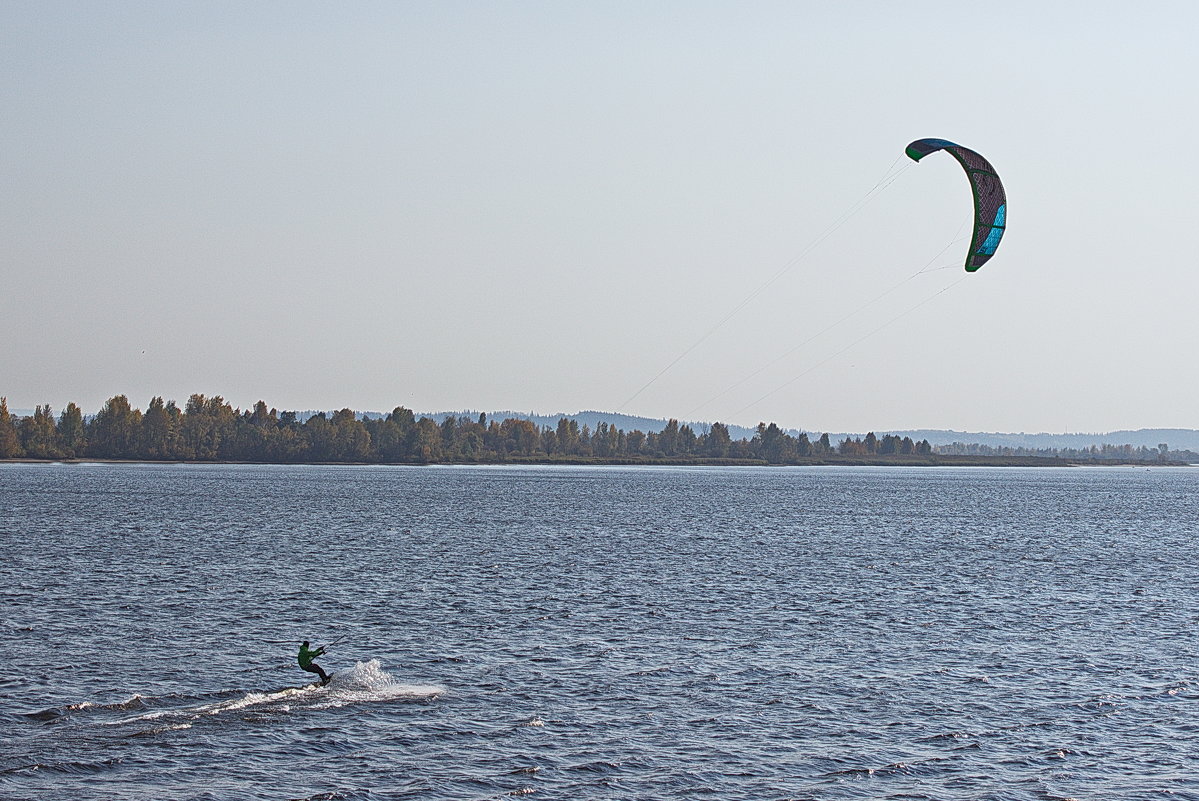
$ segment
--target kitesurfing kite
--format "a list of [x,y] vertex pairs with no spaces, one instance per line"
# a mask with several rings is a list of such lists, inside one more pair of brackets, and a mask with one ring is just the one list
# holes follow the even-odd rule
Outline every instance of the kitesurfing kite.
[[975,272],[993,256],[1003,235],[1006,224],[1006,197],[1001,181],[990,163],[977,152],[943,139],[927,138],[914,141],[906,147],[906,154],[916,162],[932,152],[944,150],[954,157],[963,167],[971,184],[974,204],[974,229],[970,247],[965,263],[965,271]]

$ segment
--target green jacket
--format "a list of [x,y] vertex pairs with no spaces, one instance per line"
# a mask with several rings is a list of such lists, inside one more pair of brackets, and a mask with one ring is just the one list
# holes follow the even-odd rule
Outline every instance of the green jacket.
[[325,649],[321,647],[313,650],[301,645],[299,651],[297,660],[300,667],[306,669],[311,665],[314,658],[325,653]]

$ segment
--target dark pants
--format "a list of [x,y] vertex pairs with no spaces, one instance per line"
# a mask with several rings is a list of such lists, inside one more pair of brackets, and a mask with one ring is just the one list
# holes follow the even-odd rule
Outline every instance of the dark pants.
[[330,681],[330,677],[319,666],[314,663],[311,663],[307,666],[302,666],[302,669],[309,672],[319,674],[322,685],[326,684]]

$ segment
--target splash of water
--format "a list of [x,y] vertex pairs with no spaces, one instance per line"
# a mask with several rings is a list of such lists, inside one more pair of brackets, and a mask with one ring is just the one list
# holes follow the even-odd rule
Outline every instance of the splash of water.
[[372,659],[365,662],[359,661],[353,667],[335,672],[330,683],[321,689],[325,690],[324,697],[316,699],[313,705],[319,708],[365,702],[375,702],[405,699],[426,699],[435,697],[445,692],[443,686],[408,684],[398,681],[382,667],[380,660]]

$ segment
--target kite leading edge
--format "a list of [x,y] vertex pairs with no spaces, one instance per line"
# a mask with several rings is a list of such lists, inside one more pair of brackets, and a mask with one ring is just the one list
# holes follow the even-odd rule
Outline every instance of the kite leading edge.
[[974,228],[970,247],[965,263],[966,272],[975,272],[994,255],[1006,228],[1006,195],[999,177],[989,162],[977,152],[946,140],[933,138],[915,140],[906,147],[905,152],[912,159],[917,162],[926,155],[941,150],[947,151],[962,165],[970,182],[974,201]]

